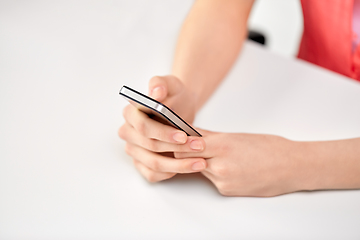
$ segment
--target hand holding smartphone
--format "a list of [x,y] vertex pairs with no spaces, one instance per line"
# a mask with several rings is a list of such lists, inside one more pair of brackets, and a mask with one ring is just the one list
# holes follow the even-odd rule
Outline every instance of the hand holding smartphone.
[[137,91],[131,88],[124,85],[120,90],[119,94],[129,101],[133,105],[141,111],[147,114],[154,119],[162,123],[170,125],[175,127],[185,132],[189,136],[196,136],[201,137],[201,134],[199,133],[187,123],[179,116],[169,108],[165,105]]

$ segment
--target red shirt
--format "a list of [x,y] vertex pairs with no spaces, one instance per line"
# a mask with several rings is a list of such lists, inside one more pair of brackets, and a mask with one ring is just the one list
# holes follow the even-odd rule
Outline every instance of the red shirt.
[[298,57],[305,60],[360,81],[360,48],[359,44],[352,52],[352,41],[354,36],[352,28],[352,17],[354,0],[301,0],[304,18],[304,30],[299,50]]

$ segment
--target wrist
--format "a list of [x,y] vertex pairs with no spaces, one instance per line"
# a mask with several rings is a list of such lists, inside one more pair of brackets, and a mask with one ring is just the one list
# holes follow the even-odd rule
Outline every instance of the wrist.
[[201,102],[202,96],[201,88],[202,89],[205,87],[198,86],[196,81],[190,77],[190,79],[188,75],[187,77],[183,74],[177,73],[179,74],[173,73],[171,74],[181,81],[184,87],[185,92],[184,97],[185,97],[184,101],[191,102],[191,104],[194,109],[194,114],[196,114],[200,109],[202,105],[202,100]]
[[316,142],[303,142],[304,148],[302,161],[303,165],[303,190],[307,190],[311,191],[323,189],[327,189],[331,188],[329,184],[329,178],[331,178],[331,175],[327,175],[327,168],[329,167],[324,160],[324,155],[322,154],[320,149],[321,145]]
[[193,108],[194,113],[195,115],[198,111],[200,107],[199,106],[199,97],[198,93],[196,93],[192,88],[186,85],[185,84],[186,97],[187,98],[183,100],[186,101],[190,102],[190,103]]
[[310,142],[305,142],[291,141],[290,156],[290,177],[289,181],[291,185],[293,191],[310,191],[322,188],[321,178],[322,172],[322,159],[317,156],[314,150],[315,146]]
[[307,185],[307,190],[334,189],[356,189],[360,188],[360,138],[350,139],[332,141],[312,142],[305,143],[306,147],[306,159],[308,176]]
[[359,188],[359,179],[355,176],[359,176],[359,171],[356,169],[360,167],[357,165],[354,157],[357,153],[353,154],[349,148],[345,147],[349,142],[351,145],[351,140],[338,141],[310,142],[299,142],[297,143],[300,147],[301,152],[299,160],[299,183],[300,190],[306,190],[337,189],[342,189]]

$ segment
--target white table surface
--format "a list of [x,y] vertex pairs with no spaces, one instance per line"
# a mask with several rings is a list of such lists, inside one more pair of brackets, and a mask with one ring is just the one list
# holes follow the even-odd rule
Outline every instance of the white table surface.
[[[117,129],[123,123],[122,110],[126,103],[117,93],[123,83],[147,93],[147,81],[152,75],[169,74],[174,43],[180,25],[192,1],[137,1],[86,1],[28,2],[1,1],[0,7],[0,239],[305,239],[360,239],[360,190],[301,192],[272,198],[222,197],[209,181],[200,175],[179,176],[159,184],[149,184],[137,173],[123,149],[124,143],[117,137]],[[195,126],[216,131],[277,134],[295,140],[327,140],[360,136],[360,83],[301,61],[277,56],[252,43],[247,43],[239,59],[226,80],[198,115]]]

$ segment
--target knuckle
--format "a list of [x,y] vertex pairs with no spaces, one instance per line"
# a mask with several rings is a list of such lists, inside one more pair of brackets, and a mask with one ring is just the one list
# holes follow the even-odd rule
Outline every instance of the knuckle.
[[165,136],[167,134],[163,133],[166,132],[162,129],[158,129],[161,131],[156,131],[156,138],[158,139],[165,140],[166,139]]
[[230,185],[224,182],[220,182],[216,184],[216,186],[220,194],[224,196],[232,196],[232,192],[230,187],[228,186]]
[[138,161],[137,160],[133,158],[132,160],[135,167],[138,167]]
[[145,144],[144,144],[147,149],[154,152],[158,152],[159,150],[159,149],[158,145],[156,141],[152,139],[145,139],[147,140]]
[[154,134],[156,134],[156,136],[154,136],[155,138],[160,140],[163,141],[167,142],[171,140],[169,140],[170,137],[168,136],[172,135],[168,132],[168,130],[164,128],[165,129],[157,129],[159,130],[155,132],[154,130]]
[[190,159],[188,160],[183,160],[177,162],[179,162],[177,167],[178,169],[177,173],[178,172],[181,173],[185,173],[194,172],[194,169],[193,171],[192,166],[194,162]]
[[129,110],[131,106],[129,105],[127,105],[123,110],[123,116],[126,120],[127,115],[128,117]]
[[141,135],[146,136],[147,133],[146,124],[142,121],[138,123],[136,127],[137,130]]
[[218,189],[219,193],[223,196],[227,196],[228,197],[233,195],[227,190],[222,189]]
[[219,165],[218,165],[214,167],[213,166],[213,171],[216,176],[222,177],[226,177],[229,173],[229,171],[227,167],[221,164]]
[[149,164],[149,166],[148,167],[153,170],[158,172],[161,171],[160,163],[159,163],[158,159],[154,158],[152,159],[150,159]]
[[118,135],[121,139],[125,140],[126,136],[126,125],[125,124],[121,126],[118,131]]
[[159,181],[156,172],[151,171],[147,174],[146,178],[148,182],[154,183]]
[[129,155],[131,155],[132,149],[131,145],[127,143],[125,146],[125,152]]

